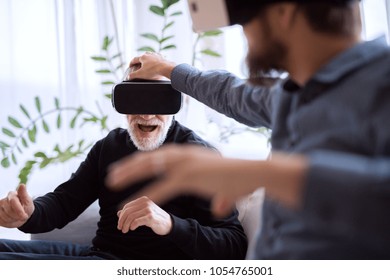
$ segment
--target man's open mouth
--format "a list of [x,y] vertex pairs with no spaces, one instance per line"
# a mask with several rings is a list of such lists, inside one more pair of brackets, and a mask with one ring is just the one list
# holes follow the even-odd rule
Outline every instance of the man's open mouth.
[[154,131],[157,127],[157,125],[144,125],[138,124],[138,127],[141,131],[146,132],[150,132]]

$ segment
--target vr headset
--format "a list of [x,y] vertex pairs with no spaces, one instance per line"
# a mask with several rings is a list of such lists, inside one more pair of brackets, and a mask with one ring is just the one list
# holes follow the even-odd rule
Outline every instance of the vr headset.
[[256,16],[261,8],[268,4],[272,4],[280,2],[293,2],[300,3],[323,2],[327,2],[336,5],[344,5],[355,0],[187,0],[188,2],[189,9],[193,24],[193,28],[195,32],[202,32],[236,24],[240,24],[243,25],[247,23]]
[[122,114],[162,115],[170,115],[175,114],[180,110],[182,103],[182,94],[178,91],[172,88],[170,81],[146,80],[132,80],[130,81],[124,81],[114,86],[112,92],[112,104],[116,111]]

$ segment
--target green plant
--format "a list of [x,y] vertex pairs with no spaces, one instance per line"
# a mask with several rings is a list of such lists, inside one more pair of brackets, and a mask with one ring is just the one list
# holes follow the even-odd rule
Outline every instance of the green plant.
[[[56,115],[56,129],[63,129],[63,120],[62,113],[65,112],[74,114],[67,127],[69,129],[79,129],[88,123],[95,125],[101,131],[111,131],[107,125],[108,117],[101,109],[100,105],[96,100],[96,105],[99,113],[97,114],[81,106],[76,107],[70,106],[61,106],[59,98],[54,98],[53,107],[43,111],[40,96],[34,97],[35,105],[35,110],[34,114],[22,104],[18,105],[26,119],[22,122],[13,116],[8,116],[8,121],[9,125],[2,127],[1,131],[8,139],[4,140],[0,140],[0,148],[2,155],[0,163],[3,168],[9,168],[11,164],[18,165],[19,163],[18,156],[23,154],[26,149],[31,149],[36,142],[37,134],[41,131],[50,134],[53,129],[49,126],[50,121],[48,120],[52,115]],[[18,176],[20,183],[27,183],[29,177],[35,168],[43,169],[52,164],[62,163],[83,155],[88,151],[92,143],[85,144],[85,139],[81,139],[65,148],[61,148],[59,143],[54,143],[52,150],[40,151],[35,152],[32,157],[23,164]],[[103,75],[102,85],[111,89],[113,84],[119,80],[118,72],[123,72],[123,65],[122,54],[118,50],[114,55],[112,50],[114,37],[104,36],[101,49],[102,54],[90,57],[95,61],[102,64],[100,68],[96,70],[96,73]],[[112,0],[109,1],[116,31],[115,13]],[[105,92],[104,95],[111,100],[111,92]]]
[[173,18],[177,16],[182,15],[182,11],[169,12],[172,6],[179,2],[179,0],[160,0],[162,5],[163,6],[151,5],[149,8],[149,10],[158,16],[163,17],[163,26],[161,30],[160,34],[148,33],[144,33],[139,35],[157,44],[157,47],[149,46],[144,46],[138,49],[138,51],[162,52],[163,51],[176,48],[176,45],[167,43],[175,36],[173,35],[166,35],[167,30],[175,24]]
[[[101,110],[99,115],[87,110],[81,106],[77,107],[65,106],[61,106],[59,98],[54,98],[53,108],[43,111],[41,100],[38,96],[34,98],[35,108],[34,114],[22,104],[18,105],[25,118],[24,122],[12,116],[8,116],[8,126],[2,127],[2,133],[9,139],[0,141],[0,148],[2,152],[1,167],[8,168],[12,163],[18,165],[18,155],[22,155],[24,150],[31,148],[32,145],[36,143],[37,134],[40,131],[50,134],[53,129],[50,125],[50,121],[46,119],[54,114],[56,118],[55,128],[60,130],[63,126],[62,112],[66,112],[74,114],[69,124],[69,129],[75,129],[78,122],[80,128],[89,122],[99,126],[101,130],[109,131],[107,124],[107,115],[103,114]],[[55,144],[52,151],[46,153],[42,151],[35,153],[33,159],[27,160],[19,173],[20,183],[26,183],[28,178],[34,167],[38,166],[41,170],[51,163],[64,162],[85,152],[91,146],[84,144],[85,140],[81,140],[78,144],[78,148],[74,150],[72,145],[63,150],[60,149],[59,144]]]
[[[3,168],[9,168],[11,164],[18,165],[19,163],[18,157],[23,154],[26,149],[31,149],[36,142],[37,134],[41,131],[50,134],[53,129],[50,127],[48,118],[53,115],[56,115],[56,129],[63,129],[63,122],[62,113],[66,111],[75,113],[67,128],[72,129],[78,129],[89,123],[97,125],[99,130],[108,132],[110,130],[107,125],[108,116],[103,113],[98,102],[96,102],[99,114],[96,114],[82,106],[76,107],[61,107],[59,98],[54,98],[53,107],[46,110],[42,109],[41,99],[38,95],[35,99],[35,111],[33,115],[23,104],[18,105],[26,120],[21,122],[14,116],[8,116],[8,120],[9,126],[2,127],[1,132],[9,139],[4,140],[0,140],[0,148],[2,155],[0,163]],[[124,73],[124,65],[121,50],[113,51],[113,42],[118,39],[115,13],[112,0],[109,1],[114,24],[115,37],[109,36],[104,36],[101,47],[101,54],[97,55],[91,56],[92,60],[101,65],[95,72],[103,77],[101,83],[105,89],[104,95],[107,99],[111,99],[111,89],[114,84],[120,80],[120,75]],[[85,154],[93,143],[85,144],[85,140],[81,139],[77,143],[61,149],[60,143],[54,143],[51,151],[38,151],[34,153],[33,157],[25,162],[19,172],[18,177],[21,183],[27,183],[29,177],[35,168],[43,169],[52,164],[62,163]],[[168,9],[180,0],[161,0],[162,7],[151,5],[149,10],[158,15],[163,17],[164,21],[160,37],[151,33],[141,34],[141,36],[152,40],[158,43],[158,51],[162,51],[175,48],[176,46],[167,42],[175,36],[166,36],[165,33],[175,22],[171,19],[182,14],[179,10],[168,15]],[[153,47],[143,47],[148,51],[154,51]]]
[[220,36],[223,32],[220,30],[211,30],[213,31],[209,31],[197,34],[193,46],[192,65],[195,66],[196,61],[200,60],[200,56],[201,54],[214,57],[221,57],[221,54],[220,54],[216,51],[209,48],[198,50],[198,46],[201,40],[210,37]]
[[112,86],[120,80],[120,76],[118,72],[124,73],[124,68],[125,64],[122,59],[122,53],[119,51],[112,56],[111,51],[112,44],[114,40],[114,37],[104,36],[101,49],[102,54],[93,56],[91,56],[91,59],[99,63],[103,63],[102,67],[96,70],[95,72],[102,75],[105,78],[100,82],[103,86],[110,90],[104,93],[106,97],[111,100],[111,90]]

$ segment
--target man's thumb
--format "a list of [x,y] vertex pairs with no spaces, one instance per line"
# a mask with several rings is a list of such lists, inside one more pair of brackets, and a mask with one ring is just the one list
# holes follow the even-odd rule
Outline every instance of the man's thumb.
[[22,203],[24,203],[29,202],[30,198],[29,194],[28,194],[26,185],[22,184],[20,184],[17,189],[17,193],[19,198]]

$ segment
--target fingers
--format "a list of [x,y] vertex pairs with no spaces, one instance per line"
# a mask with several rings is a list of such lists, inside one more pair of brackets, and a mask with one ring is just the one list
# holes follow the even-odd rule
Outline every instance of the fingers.
[[120,190],[129,185],[140,180],[145,179],[154,175],[155,175],[152,166],[152,156],[145,153],[137,154],[133,156],[130,156],[113,164],[109,167],[108,174],[106,178],[106,184],[112,189],[116,190]]
[[150,218],[151,212],[146,209],[142,209],[138,211],[132,213],[128,215],[126,215],[126,213],[132,211],[128,209],[129,210],[122,210],[122,222],[120,228],[118,223],[118,229],[122,231],[125,234],[131,230],[132,231],[136,230],[139,226],[143,226],[147,225]]
[[23,220],[28,218],[28,216],[24,209],[23,205],[20,200],[18,196],[11,196],[13,197],[9,197],[8,202],[9,200],[9,206],[8,213],[13,219],[18,220]]
[[153,232],[159,235],[166,235],[171,231],[172,227],[172,220],[171,215],[161,208],[150,199],[147,197],[142,197],[127,204],[119,213],[120,219],[119,217],[118,227],[123,233],[127,233],[130,230],[136,230],[138,227],[143,226],[149,227]]
[[17,194],[22,205],[23,205],[27,204],[31,202],[31,198],[28,193],[27,190],[26,186],[24,184],[20,184],[18,188],[17,189]]
[[145,188],[139,192],[139,195],[147,197],[151,200],[155,202],[156,204],[161,205],[175,197],[180,193],[186,193],[186,187],[182,185],[179,185],[178,181],[173,178],[167,178],[165,179],[161,179],[156,181]]
[[176,65],[172,62],[166,61],[160,53],[147,52],[142,55],[138,57],[133,58],[130,63],[130,68],[136,66],[140,67],[139,69],[135,68],[136,71],[131,71],[128,76],[129,79],[146,79],[159,80],[167,78],[170,80],[171,72]]
[[0,203],[0,225],[7,227],[14,227],[14,225],[17,225],[25,223],[24,222],[28,217],[27,213],[25,212],[23,207],[18,197],[16,192],[10,192],[7,197],[1,200]]
[[130,225],[134,218],[138,215],[140,215],[142,210],[145,209],[145,204],[140,201],[144,198],[139,198],[128,203],[117,213],[119,220],[118,218],[118,223],[117,228],[123,232],[123,233],[127,233]]
[[135,57],[130,61],[129,68],[132,68],[133,66],[141,63],[140,61],[140,57]]
[[125,158],[109,166],[108,174],[106,178],[106,182],[107,186],[114,190],[120,190],[131,184],[141,180],[160,175],[169,169],[169,162],[175,161],[174,159],[168,160],[170,153],[174,146],[171,147],[167,145],[155,151],[144,153],[146,152],[136,154]]
[[212,201],[212,210],[213,214],[217,217],[225,217],[231,212],[234,207],[235,203],[235,200],[233,199],[229,199],[223,196],[215,196]]
[[150,222],[152,215],[152,210],[154,203],[147,197],[143,196],[128,203],[124,206],[122,210],[118,211],[118,229],[122,231],[122,233],[126,233],[130,230],[134,230],[140,226],[147,225],[149,220]]

